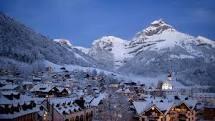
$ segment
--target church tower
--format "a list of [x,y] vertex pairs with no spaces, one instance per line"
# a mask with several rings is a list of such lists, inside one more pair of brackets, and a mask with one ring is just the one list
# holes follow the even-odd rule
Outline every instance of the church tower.
[[167,77],[167,80],[163,82],[162,86],[162,90],[172,90],[173,89],[172,82],[172,73],[170,71]]

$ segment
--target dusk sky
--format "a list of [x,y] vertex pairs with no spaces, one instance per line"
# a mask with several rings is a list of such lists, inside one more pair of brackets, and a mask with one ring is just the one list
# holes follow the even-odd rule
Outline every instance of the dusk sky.
[[71,40],[72,44],[86,47],[90,47],[93,40],[106,35],[113,35],[128,40],[132,39],[136,32],[140,31],[147,26],[154,20],[161,18],[173,26],[179,31],[190,34],[195,36],[200,35],[204,36],[215,41],[215,0],[0,0],[0,10],[13,18],[38,32],[51,38],[63,38]]

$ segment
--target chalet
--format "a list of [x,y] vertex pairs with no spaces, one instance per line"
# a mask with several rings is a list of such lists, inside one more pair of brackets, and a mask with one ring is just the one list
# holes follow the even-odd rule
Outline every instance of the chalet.
[[49,96],[49,97],[53,96],[58,93],[59,90],[54,86],[50,84],[38,84],[34,86],[30,91],[36,95],[36,96],[41,97],[45,97]]
[[196,114],[195,110],[194,110],[191,108],[190,107],[186,102],[180,101],[176,103],[174,103],[174,104],[170,109],[167,113],[166,111],[165,119],[168,121],[176,120],[185,121],[196,121]]
[[87,104],[83,98],[78,99],[70,98],[53,98],[47,101],[48,105],[44,102],[43,104],[46,106],[47,105],[47,109],[48,109],[47,115],[45,115],[44,119],[46,119],[54,121],[92,121],[93,114],[94,110],[89,104]]
[[135,108],[137,116],[139,119],[139,121],[149,121],[147,120],[154,121],[178,121],[176,120],[185,121],[195,121],[196,119],[196,112],[194,109],[196,105],[196,101],[188,98],[181,100],[183,99],[172,99],[158,98],[153,97],[155,98],[149,98],[144,100],[146,101],[134,101],[133,104]]
[[58,91],[56,95],[59,97],[67,96],[71,94],[71,90],[69,88],[61,87],[55,87]]
[[20,93],[12,91],[3,91],[2,93],[1,91],[0,102],[0,121],[35,121],[37,120],[38,112],[39,111],[38,107],[33,99],[25,95],[21,95]]
[[57,94],[57,90],[52,89],[55,87],[53,85],[47,84],[38,84],[34,86],[30,91],[36,95],[36,96],[41,97],[52,96],[52,95],[55,91]]
[[69,96],[67,95],[71,94],[71,92],[68,88],[62,87],[58,87],[51,84],[38,84],[34,86],[30,91],[36,95],[36,96],[41,97],[48,97],[46,96],[52,97],[56,97]]

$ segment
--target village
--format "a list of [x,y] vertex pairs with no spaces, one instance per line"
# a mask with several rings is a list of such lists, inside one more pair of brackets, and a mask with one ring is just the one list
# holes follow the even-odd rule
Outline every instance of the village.
[[0,83],[0,121],[188,121],[215,120],[215,93],[208,93],[206,89],[196,87],[192,88],[178,88],[174,83],[173,75],[171,72],[167,73],[166,79],[154,86],[147,86],[142,83],[140,84],[135,82],[123,80],[117,80],[114,74],[108,76],[102,72],[99,73],[94,70],[90,71],[68,71],[66,67],[61,67],[59,72],[54,72],[50,66],[45,71],[36,73],[30,76],[30,80],[24,80],[18,73],[14,73],[4,70],[0,71],[1,78]]

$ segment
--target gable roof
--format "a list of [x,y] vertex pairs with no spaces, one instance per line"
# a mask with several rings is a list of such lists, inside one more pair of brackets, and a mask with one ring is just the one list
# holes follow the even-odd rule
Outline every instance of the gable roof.
[[17,88],[18,87],[20,86],[16,84],[8,84],[2,87],[0,87],[0,90],[13,90]]
[[186,98],[182,99],[183,95],[179,100],[175,100],[171,97],[170,99],[166,98],[159,97],[153,98],[151,97],[145,98],[145,101],[134,101],[133,104],[136,110],[139,115],[151,108],[153,105],[157,107],[161,112],[165,112],[164,114],[166,115],[170,110],[172,108],[176,106],[178,106],[182,104],[185,104],[186,106],[189,110],[193,110],[195,107],[197,103],[197,101],[186,97]]
[[50,84],[38,84],[34,86],[30,91],[35,92],[36,91],[45,92],[49,92],[54,86]]

